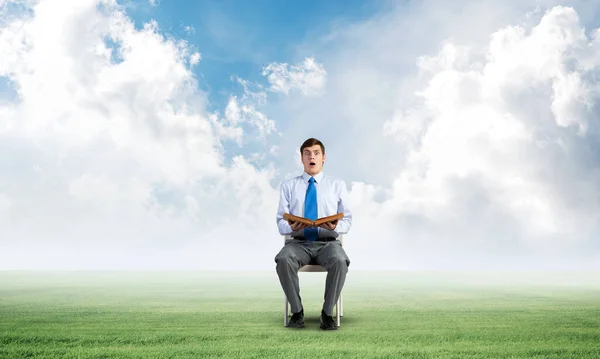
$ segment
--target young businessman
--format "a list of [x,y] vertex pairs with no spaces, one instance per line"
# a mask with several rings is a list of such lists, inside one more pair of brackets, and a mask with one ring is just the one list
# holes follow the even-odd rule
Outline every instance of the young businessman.
[[[293,328],[304,328],[304,313],[300,296],[298,273],[299,268],[308,264],[316,264],[324,266],[327,272],[324,302],[321,314],[321,329],[334,330],[339,329],[332,316],[333,310],[344,284],[350,261],[337,237],[348,232],[351,226],[352,215],[348,205],[348,194],[345,182],[325,176],[321,171],[326,159],[324,145],[318,139],[309,138],[300,147],[301,160],[305,169],[302,175],[285,180],[281,185],[280,198],[277,214],[278,229],[281,235],[290,235],[294,238],[287,242],[275,258],[277,272],[282,288],[290,303],[293,314],[287,326]],[[313,229],[300,222],[290,223],[282,217],[284,213],[288,213],[313,220],[343,212],[344,216],[340,221],[324,223]]]

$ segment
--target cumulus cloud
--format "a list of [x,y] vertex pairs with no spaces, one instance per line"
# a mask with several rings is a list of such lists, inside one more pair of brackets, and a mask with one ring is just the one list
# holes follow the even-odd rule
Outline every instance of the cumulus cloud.
[[[309,57],[299,64],[273,63],[263,68],[266,85],[235,78],[242,94],[232,94],[221,112],[208,113],[208,97],[199,90],[190,67],[199,64],[200,58],[186,43],[164,37],[153,21],[138,30],[119,6],[110,1],[79,1],[75,3],[47,0],[20,14],[3,17],[0,36],[0,77],[14,89],[15,97],[0,102],[0,263],[7,268],[154,268],[273,269],[273,257],[282,244],[274,223],[279,181],[301,171],[298,147],[306,137],[320,137],[327,147],[326,173],[348,181],[355,223],[345,243],[354,269],[557,269],[598,268],[599,168],[598,83],[598,29],[585,29],[580,17],[591,12],[582,7],[547,6],[547,11],[533,12],[521,2],[477,5],[453,4],[463,9],[441,17],[435,0],[409,5],[361,23],[338,27],[311,48],[297,47],[302,54],[314,53],[328,68]],[[245,155],[224,153],[228,141],[248,150]],[[281,96],[267,101],[268,92],[290,94],[296,91],[306,96]]]
[[[282,127],[283,137],[305,138],[313,135],[326,141],[328,157],[325,171],[348,180],[356,219],[346,245],[354,260],[354,268],[461,269],[551,268],[556,269],[597,268],[600,257],[594,239],[599,232],[598,143],[598,29],[584,27],[580,15],[589,18],[593,10],[577,3],[577,7],[549,6],[542,12],[523,2],[506,4],[458,2],[455,13],[447,14],[436,0],[410,5],[337,30],[320,42],[314,40],[301,49],[314,54],[327,64],[327,93],[320,99],[291,98],[278,116],[290,116],[290,123]],[[279,152],[295,156],[296,146],[281,142]]]
[[201,59],[201,56],[199,52],[194,52],[190,57],[189,61],[191,65],[197,65]]
[[[239,155],[229,164],[225,163],[217,127],[205,109],[206,97],[197,90],[196,79],[186,64],[191,52],[187,43],[165,38],[153,21],[137,29],[120,6],[111,1],[79,1],[75,3],[48,0],[32,5],[32,11],[26,11],[6,22],[0,33],[0,76],[6,78],[17,94],[17,100],[0,105],[0,184],[0,209],[3,223],[0,227],[0,262],[6,268],[75,268],[222,266],[230,265],[226,252],[219,252],[218,242],[247,235],[265,236],[269,228],[256,228],[255,223],[271,221],[277,201],[275,189],[264,185],[273,174],[268,170],[257,170]],[[273,124],[253,112],[250,121],[266,134],[273,129]],[[230,218],[234,218],[238,227],[232,228]],[[243,251],[247,244],[241,242],[238,247]],[[189,253],[185,259],[179,258],[183,252]]]
[[323,92],[326,82],[327,73],[323,65],[316,62],[314,58],[310,57],[304,60],[301,64],[295,65],[290,65],[286,63],[272,63],[264,67],[262,73],[267,79],[270,84],[270,90],[274,92],[280,92],[288,95],[291,91],[298,90],[304,95],[309,96],[317,95]]
[[[474,265],[486,268],[519,267],[571,268],[575,266],[593,267],[599,254],[589,257],[594,234],[598,232],[597,218],[600,213],[598,197],[600,159],[589,146],[598,143],[597,107],[600,84],[595,75],[600,69],[600,50],[596,36],[587,37],[573,8],[553,7],[533,27],[509,26],[492,33],[488,44],[481,48],[471,48],[450,42],[445,43],[437,55],[422,57],[417,61],[423,86],[415,89],[414,100],[408,105],[397,108],[396,113],[384,124],[383,133],[396,139],[407,152],[407,163],[395,180],[388,200],[371,209],[392,223],[382,237],[396,236],[398,251],[405,250],[407,254],[401,258],[417,267],[416,258],[430,265],[433,260],[440,266],[468,267]],[[359,209],[373,201],[373,189],[359,185],[354,193]]]
[[216,114],[211,114],[210,119],[214,126],[218,137],[223,140],[234,140],[238,146],[242,146],[252,140],[264,141],[272,134],[276,133],[275,121],[267,117],[268,116],[259,110],[267,104],[267,95],[262,86],[240,78],[235,78],[235,81],[243,87],[243,95],[239,97],[235,95],[230,96],[229,100],[224,112],[224,117],[220,117]]

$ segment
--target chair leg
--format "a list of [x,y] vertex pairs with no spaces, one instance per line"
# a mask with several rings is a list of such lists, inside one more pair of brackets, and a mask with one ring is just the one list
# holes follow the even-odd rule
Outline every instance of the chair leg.
[[341,325],[341,294],[340,297],[338,299],[336,306],[337,324],[339,328]]
[[284,294],[284,327],[287,326],[288,308],[288,300],[286,296]]

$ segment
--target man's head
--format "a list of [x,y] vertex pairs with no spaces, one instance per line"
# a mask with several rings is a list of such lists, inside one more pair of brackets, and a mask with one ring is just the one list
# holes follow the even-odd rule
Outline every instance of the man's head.
[[309,138],[300,146],[301,160],[304,167],[304,171],[312,176],[313,176],[321,172],[324,163],[326,159],[325,153],[325,149],[323,143],[317,139],[313,138]]

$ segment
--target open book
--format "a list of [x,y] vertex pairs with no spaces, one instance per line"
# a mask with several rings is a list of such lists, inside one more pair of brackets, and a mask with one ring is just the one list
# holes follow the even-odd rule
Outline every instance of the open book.
[[330,222],[336,224],[338,220],[344,218],[344,213],[340,213],[333,215],[325,217],[319,218],[315,221],[306,218],[292,215],[288,213],[284,213],[283,218],[287,220],[291,225],[295,222],[300,222],[312,227],[318,226],[324,223]]

